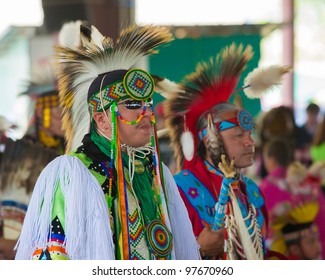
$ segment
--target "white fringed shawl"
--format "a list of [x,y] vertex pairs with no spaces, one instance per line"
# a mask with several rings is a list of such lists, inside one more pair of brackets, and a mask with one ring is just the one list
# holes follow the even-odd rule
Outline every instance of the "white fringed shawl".
[[82,259],[93,260],[115,259],[114,248],[111,229],[110,229],[108,209],[103,192],[96,179],[79,159],[73,156],[63,155],[50,162],[42,172],[36,183],[24,222],[23,228],[20,237],[16,246],[17,250],[16,259],[32,259],[32,255],[36,247],[45,249],[47,245],[48,234],[50,231],[52,217],[53,197],[59,183],[65,199],[65,225],[64,225],[66,237],[65,244],[67,253],[71,259],[78,260]]
[[[31,259],[36,247],[45,249],[47,245],[48,234],[51,229],[53,198],[59,183],[65,200],[65,246],[70,259],[78,260],[82,259],[89,260],[115,260],[114,247],[107,204],[102,190],[96,179],[79,159],[73,156],[64,155],[53,160],[42,172],[36,184],[24,222],[23,228],[20,237],[16,246],[17,250],[16,259]],[[174,180],[168,168],[164,164],[165,188],[167,193],[169,213],[173,214],[169,218],[168,225],[172,230],[175,259],[200,259],[199,248],[193,233],[192,228],[186,208],[181,198]],[[163,201],[165,216],[168,217],[165,201]]]

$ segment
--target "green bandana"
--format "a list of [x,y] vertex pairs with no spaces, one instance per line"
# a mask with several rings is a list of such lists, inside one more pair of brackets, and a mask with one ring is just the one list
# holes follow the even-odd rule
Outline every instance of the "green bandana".
[[[150,163],[150,159],[147,156],[145,159],[137,158],[137,163],[135,166],[135,170],[132,182],[133,189],[140,203],[141,210],[146,223],[148,223],[152,220],[159,217],[158,212],[158,208],[154,198],[158,199],[152,187],[153,179],[153,173],[149,170],[148,165]],[[111,142],[104,137],[99,135],[96,130],[94,124],[91,127],[91,139],[106,156],[111,157]],[[122,156],[124,164],[124,168],[127,169],[129,157],[126,153],[122,152]],[[161,204],[161,201],[157,201],[157,203]]]

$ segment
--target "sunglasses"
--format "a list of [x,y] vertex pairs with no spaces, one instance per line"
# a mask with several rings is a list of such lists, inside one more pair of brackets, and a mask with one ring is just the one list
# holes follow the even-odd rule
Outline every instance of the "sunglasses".
[[118,105],[122,104],[124,105],[126,109],[131,110],[136,110],[142,108],[143,104],[147,105],[148,106],[152,106],[153,104],[153,100],[150,98],[145,101],[132,99],[128,99],[118,103]]

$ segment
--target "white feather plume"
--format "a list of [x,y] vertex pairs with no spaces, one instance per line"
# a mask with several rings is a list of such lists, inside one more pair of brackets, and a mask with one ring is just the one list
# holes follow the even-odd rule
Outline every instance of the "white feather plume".
[[282,79],[284,74],[289,72],[292,68],[289,66],[285,66],[273,65],[266,68],[257,68],[248,74],[244,81],[244,85],[243,89],[247,97],[252,99],[259,98],[264,94],[268,92],[272,91],[276,88],[282,83]]
[[177,93],[181,91],[181,90],[180,86],[176,83],[164,78],[162,80],[158,81],[156,81],[155,86],[155,91],[163,96],[164,98],[169,99],[175,95]]
[[103,43],[104,39],[104,37],[95,26],[88,26],[83,24],[81,27],[82,31],[80,33],[80,39],[83,46],[89,50],[87,51],[91,50],[95,52],[99,49],[103,51],[104,49]]
[[190,131],[186,131],[182,133],[180,141],[181,141],[182,150],[185,158],[187,161],[191,161],[193,159],[194,153],[194,138],[191,132]]
[[68,47],[73,48],[79,45],[80,43],[80,27],[82,23],[81,19],[76,21],[73,21],[65,23],[62,27],[59,33],[58,38],[59,44],[65,47]]
[[91,26],[92,34],[91,32],[92,36],[92,43],[98,46],[103,50],[104,49],[103,44],[104,37],[95,26]]

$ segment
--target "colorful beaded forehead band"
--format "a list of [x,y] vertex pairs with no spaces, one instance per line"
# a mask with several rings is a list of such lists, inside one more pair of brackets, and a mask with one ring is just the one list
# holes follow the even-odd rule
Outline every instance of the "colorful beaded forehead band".
[[[122,81],[117,81],[113,83],[100,88],[99,92],[95,93],[91,97],[88,101],[89,107],[90,112],[99,112],[107,109],[111,106],[113,102],[118,102],[130,98],[137,100],[147,100],[151,97],[154,92],[154,83],[153,79],[150,74],[145,71],[141,69],[130,69],[124,76]],[[110,75],[108,73],[102,78],[104,79],[106,75]]]

